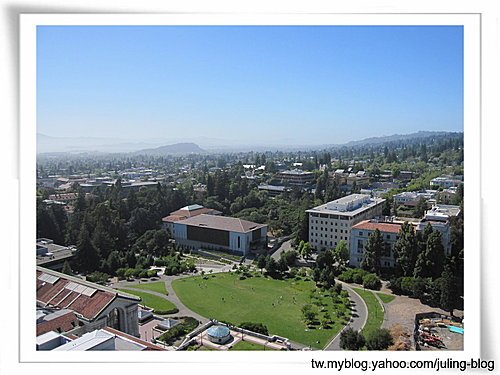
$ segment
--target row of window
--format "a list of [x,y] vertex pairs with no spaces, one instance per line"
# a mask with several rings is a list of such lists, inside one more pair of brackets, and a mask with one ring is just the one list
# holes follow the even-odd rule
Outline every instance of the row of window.
[[[311,227],[312,230],[318,230],[324,232],[328,232],[328,231],[327,227],[325,230],[323,227]],[[330,232],[334,232],[337,233],[338,231],[337,229],[333,230],[331,227]],[[344,233],[344,230],[342,229],[340,229],[340,233]],[[348,233],[348,231],[349,230],[345,229],[345,233]]]

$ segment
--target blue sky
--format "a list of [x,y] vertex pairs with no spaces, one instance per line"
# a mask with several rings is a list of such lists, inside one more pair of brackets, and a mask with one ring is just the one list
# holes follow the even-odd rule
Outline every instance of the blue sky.
[[271,26],[264,27],[247,26],[39,26],[37,34],[37,131],[46,135],[108,137],[136,140],[158,139],[173,140],[206,137],[259,144],[309,144],[342,143],[367,137],[415,132],[419,130],[463,131],[463,29],[459,26]]

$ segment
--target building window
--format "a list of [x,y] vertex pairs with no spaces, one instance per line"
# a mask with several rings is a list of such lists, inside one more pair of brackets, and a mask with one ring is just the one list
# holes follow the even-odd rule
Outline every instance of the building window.
[[359,236],[362,236],[363,234],[363,232],[361,230],[359,233]]
[[237,245],[238,249],[241,247],[240,238],[238,235],[238,244]]

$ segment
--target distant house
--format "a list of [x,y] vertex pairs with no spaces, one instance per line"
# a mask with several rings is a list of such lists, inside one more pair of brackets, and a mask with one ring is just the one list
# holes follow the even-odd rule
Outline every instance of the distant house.
[[437,177],[432,179],[430,182],[430,186],[433,187],[449,188],[453,187],[457,187],[461,184],[463,184],[463,177],[461,176],[440,176],[442,177]]
[[329,173],[329,178],[334,181],[341,185],[353,186],[354,184],[358,187],[363,188],[369,186],[370,182],[370,177],[363,171],[359,171],[355,173],[350,171],[352,168],[347,169],[349,170],[339,169]]
[[299,169],[294,169],[292,170],[287,170],[276,173],[275,179],[286,185],[302,186],[304,185],[313,183],[315,178],[314,173],[312,172],[303,171]]
[[191,249],[216,249],[229,251],[244,255],[248,254],[252,250],[267,246],[267,225],[253,222],[236,218],[215,215],[201,214],[186,219],[173,222],[173,228],[172,233],[177,245]]
[[[139,337],[138,318],[138,305],[141,299],[135,296],[83,280],[77,277],[67,275],[42,267],[37,267],[36,274],[36,306],[39,311],[58,310],[71,310],[79,320],[79,326],[75,328],[75,335],[106,327],[115,328],[123,332]],[[40,312],[37,317],[41,318]]]
[[286,192],[291,190],[291,189],[284,186],[274,185],[264,184],[260,184],[262,185],[258,185],[258,190],[266,192],[270,197],[275,197]]

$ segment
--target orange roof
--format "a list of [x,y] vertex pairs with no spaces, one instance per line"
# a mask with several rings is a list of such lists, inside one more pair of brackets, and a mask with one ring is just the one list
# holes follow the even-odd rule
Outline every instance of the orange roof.
[[373,222],[369,220],[365,220],[353,226],[352,229],[364,230],[368,230],[375,231],[375,229],[377,229],[381,232],[392,233],[399,233],[399,232],[401,228],[401,224],[396,223],[378,222]]

